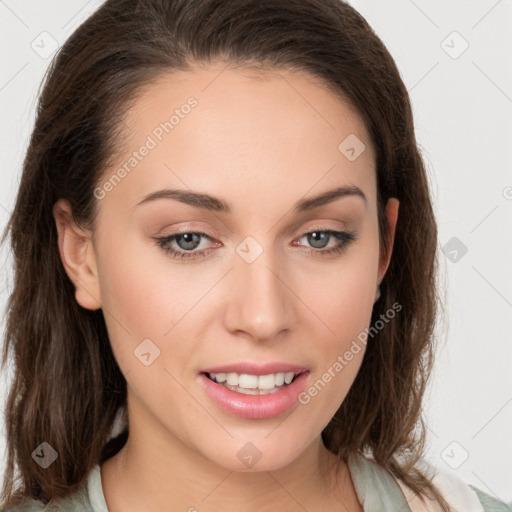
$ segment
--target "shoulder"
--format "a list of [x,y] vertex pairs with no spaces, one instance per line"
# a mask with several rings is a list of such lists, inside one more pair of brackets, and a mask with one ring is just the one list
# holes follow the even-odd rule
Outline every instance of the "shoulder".
[[[465,482],[453,474],[435,467],[422,459],[418,465],[422,472],[431,478],[432,482],[455,512],[512,512],[512,503],[506,503]],[[402,490],[412,512],[442,512],[440,505],[433,500],[426,498],[422,500],[403,482],[397,478],[397,482]]]
[[476,493],[482,505],[485,512],[512,512],[512,501],[507,504],[493,497],[479,489],[471,485],[469,487]]

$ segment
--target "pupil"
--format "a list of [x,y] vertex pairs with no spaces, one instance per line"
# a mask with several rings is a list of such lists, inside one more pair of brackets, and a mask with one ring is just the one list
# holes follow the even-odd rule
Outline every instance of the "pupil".
[[[313,247],[317,248],[321,248],[325,247],[325,241],[329,235],[329,234],[322,232],[313,232],[309,234],[312,237],[319,237],[320,239],[321,240],[316,240],[313,238],[313,242],[312,243]],[[320,245],[316,245],[314,244],[319,244]]]
[[[176,241],[180,247],[181,248],[185,250],[189,249],[188,250],[196,248],[198,244],[199,238],[196,233],[188,233],[180,235],[179,236]],[[185,240],[185,245],[180,244],[180,240]],[[195,241],[194,239],[195,236]]]

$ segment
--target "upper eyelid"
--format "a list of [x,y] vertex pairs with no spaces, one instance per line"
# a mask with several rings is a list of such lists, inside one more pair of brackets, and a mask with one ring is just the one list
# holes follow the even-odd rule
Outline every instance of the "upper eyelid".
[[[208,238],[211,242],[217,240],[215,236],[203,231],[191,229],[186,229],[174,232],[168,235],[160,236],[156,239],[160,241],[164,240],[175,241],[177,236],[184,234],[196,234],[202,237]],[[337,229],[326,227],[316,226],[312,226],[299,234],[298,236],[294,237],[294,241],[303,237],[316,231],[330,234],[332,236],[341,233],[351,235],[351,231],[347,230]],[[209,248],[206,249],[189,251],[177,249],[178,252],[200,253],[209,250]]]
[[[217,239],[216,236],[205,231],[199,229],[187,228],[188,229],[179,230],[166,235],[159,236],[160,239],[171,238],[178,235],[185,234],[197,234],[209,238],[210,240]],[[329,227],[324,227],[319,225],[310,227],[303,231],[302,230],[298,236],[298,238],[316,231],[325,232],[337,232],[335,233],[344,232],[349,232],[349,229],[340,229]]]

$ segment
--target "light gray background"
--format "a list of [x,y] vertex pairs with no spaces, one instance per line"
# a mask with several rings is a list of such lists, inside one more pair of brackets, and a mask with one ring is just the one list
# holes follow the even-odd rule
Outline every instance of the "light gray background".
[[[429,430],[428,461],[503,500],[512,500],[512,338],[510,331],[512,316],[512,171],[512,0],[485,0],[477,1],[407,0],[379,1],[351,0],[352,5],[369,21],[395,58],[413,102],[417,137],[429,170],[439,229],[439,243],[446,253],[441,259],[440,287],[445,296],[446,322],[438,328],[440,343],[436,368],[425,406]],[[51,59],[52,44],[61,45],[77,26],[103,2],[91,0],[0,0],[0,96],[1,156],[0,220],[2,229],[14,202],[22,161],[34,120],[35,100],[40,81]],[[3,312],[12,279],[7,249],[3,247],[0,261],[2,272],[0,303]],[[10,368],[0,379],[0,400],[5,400]],[[2,422],[0,449],[5,450],[4,426]]]

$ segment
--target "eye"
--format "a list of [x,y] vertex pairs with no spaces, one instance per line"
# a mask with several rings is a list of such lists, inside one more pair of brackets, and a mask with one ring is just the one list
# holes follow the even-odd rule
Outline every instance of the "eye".
[[[338,253],[345,249],[348,245],[356,240],[355,233],[325,229],[313,228],[314,230],[308,232],[301,236],[299,240],[303,238],[306,238],[308,242],[315,250],[309,252],[316,254],[324,255]],[[325,249],[331,240],[339,241],[335,245],[327,249]]]
[[[201,239],[205,238],[211,241],[213,239],[208,234],[201,232],[196,232],[188,231],[186,232],[176,233],[163,237],[158,237],[155,239],[158,246],[174,258],[179,259],[200,258],[204,257],[212,251],[212,247],[205,248],[201,250],[196,250],[201,244]],[[306,237],[312,248],[309,252],[315,255],[325,255],[338,253],[345,249],[348,245],[356,240],[355,233],[325,229],[313,228],[314,230],[303,234],[299,239]],[[338,240],[335,246],[326,249],[330,240]],[[216,242],[216,246],[221,246],[221,242]],[[292,245],[303,246],[294,242]]]
[[[204,256],[206,252],[211,252],[211,249],[204,249],[199,251],[195,251],[200,244],[201,238],[204,237],[211,241],[211,237],[205,233],[199,232],[184,232],[180,233],[175,233],[165,237],[156,238],[157,243],[165,252],[178,259],[184,259]],[[173,241],[177,245],[178,249],[174,248],[172,245]]]

